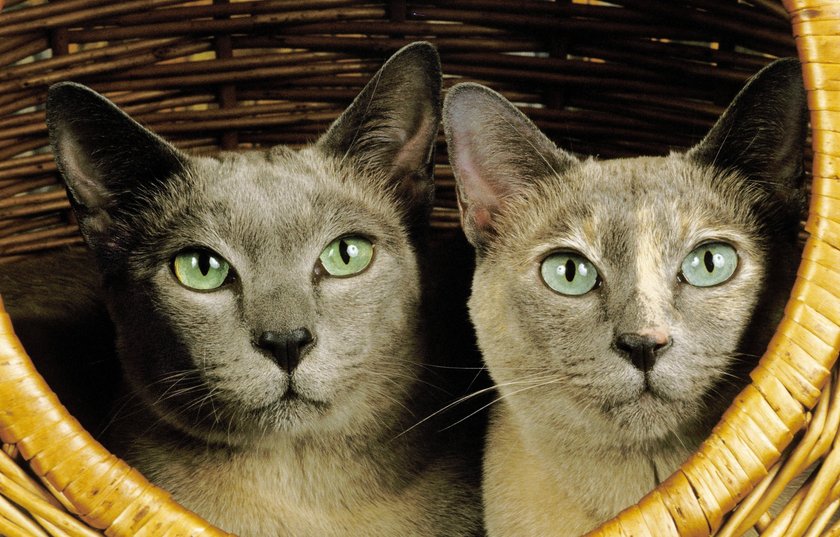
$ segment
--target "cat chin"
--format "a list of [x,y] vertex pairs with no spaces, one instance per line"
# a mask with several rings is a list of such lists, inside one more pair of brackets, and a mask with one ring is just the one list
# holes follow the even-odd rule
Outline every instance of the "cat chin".
[[686,424],[693,422],[691,410],[698,405],[691,405],[688,401],[675,400],[656,393],[654,390],[645,390],[632,399],[616,404],[606,404],[601,407],[601,414],[624,441],[633,441],[644,442],[665,440],[683,434]]
[[295,392],[287,392],[283,398],[268,406],[258,409],[247,419],[248,429],[256,428],[255,433],[260,434],[271,432],[284,432],[305,431],[310,432],[314,429],[323,428],[323,421],[328,418],[332,406],[328,403],[308,398]]
[[152,407],[159,420],[184,435],[205,442],[241,447],[254,444],[256,440],[277,433],[287,434],[296,432],[310,434],[320,429],[329,428],[333,422],[330,403],[313,399],[294,391],[289,390],[276,400],[257,408],[241,406],[235,403],[226,403],[218,401],[201,416],[193,416],[182,420],[177,411],[156,406]]

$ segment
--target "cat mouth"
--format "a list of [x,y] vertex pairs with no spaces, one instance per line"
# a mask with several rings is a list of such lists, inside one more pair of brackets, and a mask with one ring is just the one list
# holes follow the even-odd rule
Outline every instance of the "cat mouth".
[[653,400],[667,402],[671,400],[657,391],[648,385],[647,384],[645,388],[641,393],[638,398],[639,401],[642,402]]
[[330,405],[326,402],[314,399],[304,395],[290,387],[281,395],[272,401],[262,406],[250,410],[249,414],[255,417],[276,414],[287,415],[291,412],[296,413],[304,410],[308,408],[318,411],[326,410]]
[[644,383],[641,392],[639,396],[640,399],[646,396],[658,398],[662,398],[662,396],[656,388],[651,382],[646,374],[644,378]]
[[273,406],[278,404],[293,405],[308,405],[321,408],[326,408],[327,404],[326,402],[310,398],[302,394],[293,387],[289,387],[284,394],[279,397]]
[[646,380],[644,384],[638,392],[624,399],[605,404],[602,408],[605,413],[610,413],[622,407],[661,405],[663,404],[672,403],[674,399],[663,393]]
[[646,375],[644,380],[644,384],[638,398],[640,400],[656,400],[668,403],[673,402],[677,399],[660,388],[662,387],[651,382],[650,378]]

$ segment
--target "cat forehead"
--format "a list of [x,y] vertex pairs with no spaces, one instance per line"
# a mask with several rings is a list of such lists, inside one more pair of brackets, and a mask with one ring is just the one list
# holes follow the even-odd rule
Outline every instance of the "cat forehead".
[[665,157],[642,157],[606,160],[602,161],[590,158],[577,167],[570,169],[565,176],[557,178],[570,184],[575,192],[579,192],[597,199],[609,199],[624,203],[637,204],[660,200],[664,202],[670,200],[678,201],[685,200],[684,194],[707,201],[720,198],[720,192],[715,183],[717,176],[709,167],[695,165],[679,154],[673,154]]
[[281,248],[292,250],[311,243],[320,243],[342,233],[370,233],[386,239],[401,233],[399,209],[380,187],[376,178],[358,177],[358,173],[311,149],[298,151],[284,150],[222,154],[212,157],[192,157],[183,181],[174,182],[171,190],[156,203],[156,217],[167,222],[167,228],[180,240],[188,240],[192,236],[216,239],[251,252]]
[[499,225],[500,233],[497,245],[507,250],[524,246],[529,248],[566,242],[568,246],[597,251],[611,257],[627,255],[641,235],[646,234],[666,248],[669,242],[680,243],[698,239],[719,232],[722,236],[735,234],[740,229],[749,228],[754,224],[751,206],[755,192],[735,176],[729,176],[711,168],[695,165],[681,155],[676,154],[665,157],[645,157],[601,161],[589,159],[557,175],[544,178],[529,195],[514,200]]
[[199,176],[193,179],[211,192],[219,191],[222,197],[227,197],[236,202],[238,191],[244,194],[260,192],[270,196],[277,204],[292,203],[299,199],[324,194],[346,198],[357,198],[362,202],[375,204],[381,193],[377,189],[377,178],[364,177],[359,171],[352,168],[312,147],[296,151],[281,146],[267,151],[249,151],[238,153],[222,153],[210,158],[192,157],[193,169]]

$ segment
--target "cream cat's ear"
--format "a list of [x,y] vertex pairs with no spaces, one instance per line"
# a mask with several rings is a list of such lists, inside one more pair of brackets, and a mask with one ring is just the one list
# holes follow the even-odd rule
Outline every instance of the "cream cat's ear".
[[393,182],[396,192],[415,219],[425,219],[431,207],[434,193],[433,178],[435,140],[440,124],[441,67],[438,54],[430,43],[418,42],[402,48],[393,55],[372,78],[349,107],[316,143],[322,150],[375,176],[387,175]]
[[469,241],[480,249],[495,233],[495,221],[504,208],[506,199],[515,196],[543,177],[562,172],[578,162],[573,156],[559,149],[521,112],[501,95],[490,89],[474,83],[461,83],[450,89],[444,103],[443,119],[450,162],[457,182],[458,201],[463,229]]
[[807,103],[799,60],[792,58],[776,60],[756,74],[744,87],[703,140],[688,152],[687,156],[701,163],[714,166],[724,170],[736,170],[758,184],[778,191],[799,188],[803,172],[803,148],[808,126]]
[[175,148],[137,123],[102,96],[87,87],[73,83],[61,83],[50,87],[46,105],[46,117],[51,145],[59,170],[64,178],[72,205],[79,221],[80,228],[89,245],[95,250],[108,244],[109,229],[116,211],[129,204],[131,199],[142,195],[183,169],[183,157]]

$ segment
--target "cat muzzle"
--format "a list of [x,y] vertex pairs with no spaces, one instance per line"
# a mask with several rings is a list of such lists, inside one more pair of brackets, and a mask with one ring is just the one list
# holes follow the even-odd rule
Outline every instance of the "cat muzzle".
[[661,353],[671,345],[672,340],[669,336],[665,342],[656,339],[650,336],[637,333],[623,333],[616,338],[614,344],[615,348],[635,367],[644,373],[648,373],[654,366],[657,358]]
[[257,341],[257,346],[270,354],[279,367],[286,371],[290,375],[299,363],[305,347],[315,340],[310,332],[305,326],[291,331],[285,332],[266,331],[261,334]]

